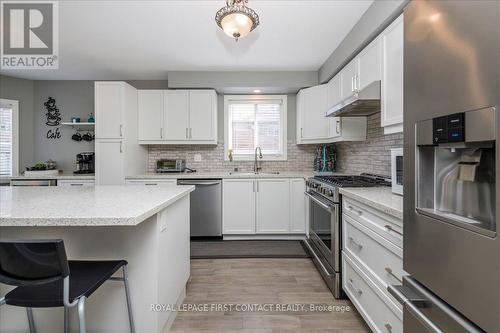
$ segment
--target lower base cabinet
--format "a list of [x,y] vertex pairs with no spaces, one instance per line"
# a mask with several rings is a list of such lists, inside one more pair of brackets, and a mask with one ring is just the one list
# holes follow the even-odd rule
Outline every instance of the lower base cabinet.
[[304,179],[274,178],[276,179],[224,179],[223,184],[223,235],[248,235],[257,234],[261,235],[282,234],[305,234],[306,229],[304,185]]
[[175,179],[126,179],[126,182],[125,180],[126,185],[134,185],[153,186],[173,186],[177,185],[177,180]]
[[90,180],[86,179],[88,180],[58,180],[57,182],[57,186],[65,186],[80,187],[93,186],[95,185],[95,181],[94,180]]

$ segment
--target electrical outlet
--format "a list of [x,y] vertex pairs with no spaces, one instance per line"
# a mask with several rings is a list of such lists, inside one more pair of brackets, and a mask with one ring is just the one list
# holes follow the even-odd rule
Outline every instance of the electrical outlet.
[[202,155],[200,154],[195,154],[194,157],[194,161],[197,162],[201,162],[202,160]]

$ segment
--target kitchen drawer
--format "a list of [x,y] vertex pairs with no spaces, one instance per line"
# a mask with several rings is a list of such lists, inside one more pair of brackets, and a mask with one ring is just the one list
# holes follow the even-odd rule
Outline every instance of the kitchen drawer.
[[343,202],[343,212],[347,215],[398,246],[402,248],[403,246],[403,222],[397,218],[359,202],[343,196],[342,198]]
[[175,179],[150,179],[146,180],[138,179],[128,179],[130,180],[126,180],[126,185],[138,185],[153,186],[157,186],[161,185],[163,186],[168,185],[173,186],[177,185],[177,180]]
[[359,261],[360,265],[384,293],[390,298],[392,297],[387,290],[388,285],[395,284],[401,284],[403,269],[403,252],[400,248],[369,229],[360,223],[355,221],[345,214],[343,216],[343,250],[349,253],[350,256]]
[[343,252],[342,258],[343,264],[343,288],[350,299],[372,330],[377,333],[403,333],[402,312],[396,306],[391,299],[387,298],[362,270],[356,265],[355,260],[351,259],[347,253]]
[[94,180],[90,180],[86,179],[88,180],[58,180],[57,182],[57,186],[76,186],[74,187],[81,186],[94,186],[95,184]]

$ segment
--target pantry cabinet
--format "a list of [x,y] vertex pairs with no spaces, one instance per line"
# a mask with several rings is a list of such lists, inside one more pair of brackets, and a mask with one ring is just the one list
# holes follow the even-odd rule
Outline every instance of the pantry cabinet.
[[223,234],[227,236],[248,235],[253,235],[290,234],[299,234],[304,235],[306,231],[306,223],[305,208],[306,202],[304,193],[305,183],[303,178],[290,179],[286,178],[275,178],[271,179],[223,179]]
[[381,102],[381,125],[384,129],[385,134],[395,133],[403,131],[403,90],[404,80],[403,75],[404,69],[403,62],[404,56],[403,52],[404,44],[404,36],[403,13],[383,32],[381,36],[383,53],[382,71]]
[[[137,126],[138,112],[138,93],[136,89],[125,82],[119,81],[109,81],[101,82],[97,81],[95,85],[95,170],[95,185],[120,185],[125,183],[125,177],[133,175],[145,173],[147,168],[147,148],[138,144],[138,132],[141,128]],[[155,102],[152,97],[147,102]]]
[[141,144],[217,144],[217,96],[215,90],[140,90],[138,103],[139,115],[138,123],[139,131],[139,140]]

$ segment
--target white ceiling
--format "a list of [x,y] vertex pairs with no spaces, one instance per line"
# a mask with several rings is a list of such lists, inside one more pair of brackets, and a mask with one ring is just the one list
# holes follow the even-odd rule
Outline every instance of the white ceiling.
[[237,43],[225,35],[214,22],[215,12],[225,4],[225,0],[216,0],[110,1],[80,1],[66,0],[59,3],[60,64],[58,70],[1,71],[4,74],[33,79],[165,79],[168,71],[177,70],[197,71],[230,70],[267,70],[278,71],[317,70],[343,39],[374,0],[342,1],[338,0],[308,1],[250,0],[248,5],[260,15],[261,25],[248,36]]

